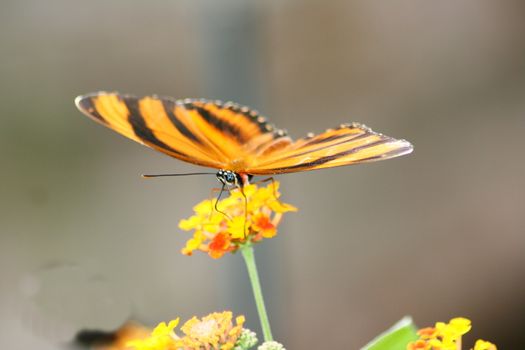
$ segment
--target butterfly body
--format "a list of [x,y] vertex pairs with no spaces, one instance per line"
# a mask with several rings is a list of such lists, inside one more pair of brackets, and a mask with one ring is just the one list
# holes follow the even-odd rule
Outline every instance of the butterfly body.
[[413,148],[409,142],[392,138],[375,132],[363,125],[357,123],[345,124],[316,135],[310,134],[293,142],[285,130],[278,129],[256,111],[231,102],[212,101],[201,99],[177,100],[155,96],[138,97],[116,93],[98,92],[78,97],[74,102],[82,112],[96,121],[131,139],[175,158],[194,164],[218,169],[217,178],[221,183],[242,186],[253,175],[268,175],[320,169],[387,159],[410,153]]

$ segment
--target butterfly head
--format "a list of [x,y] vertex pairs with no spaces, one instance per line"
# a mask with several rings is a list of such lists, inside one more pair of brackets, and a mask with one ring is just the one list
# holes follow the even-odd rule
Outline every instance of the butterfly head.
[[225,185],[236,186],[241,186],[242,184],[242,180],[240,175],[230,170],[219,170],[216,175],[218,181]]

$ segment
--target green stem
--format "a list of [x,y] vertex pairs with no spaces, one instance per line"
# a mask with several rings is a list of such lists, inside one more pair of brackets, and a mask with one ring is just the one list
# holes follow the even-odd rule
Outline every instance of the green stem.
[[246,264],[252,287],[256,304],[265,341],[272,341],[273,339],[272,335],[269,321],[265,306],[255,260],[254,253],[253,244],[247,244],[240,249]]

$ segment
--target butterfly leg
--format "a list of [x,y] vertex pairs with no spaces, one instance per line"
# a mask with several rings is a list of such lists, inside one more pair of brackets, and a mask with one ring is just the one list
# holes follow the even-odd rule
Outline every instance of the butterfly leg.
[[[213,205],[210,209],[210,217],[213,210],[214,210],[223,215],[229,220],[233,219],[226,213],[222,211],[217,207],[223,192],[229,192],[236,188],[238,188],[240,192],[244,199],[244,204],[245,208],[244,213],[245,218],[244,221],[244,237],[248,236],[247,235],[248,210],[248,200],[246,195],[242,186],[240,186],[233,188],[227,188],[225,183],[219,188],[212,188],[210,194],[210,205]],[[219,195],[218,195],[214,205],[212,199],[215,192],[219,192]]]
[[272,183],[272,187],[275,200],[281,205],[283,206],[283,204],[278,198],[276,190],[275,181],[274,177],[269,177],[255,182],[252,184],[258,184],[270,182]]
[[[227,189],[225,184],[223,184],[221,188],[212,188],[210,194],[210,205],[214,206],[210,207],[210,216],[211,218],[211,214],[214,210],[223,215],[229,220],[233,219],[226,213],[220,210],[219,211],[218,204],[219,202],[223,192],[229,192],[232,190],[228,188]],[[215,192],[219,192],[219,195],[218,195],[214,205],[211,203],[213,203],[213,199],[214,195]]]
[[245,208],[244,213],[245,215],[243,231],[244,233],[244,238],[246,238],[247,234],[247,230],[248,212],[248,200],[246,194],[245,195],[243,186],[240,186],[239,188],[242,195],[244,199]]

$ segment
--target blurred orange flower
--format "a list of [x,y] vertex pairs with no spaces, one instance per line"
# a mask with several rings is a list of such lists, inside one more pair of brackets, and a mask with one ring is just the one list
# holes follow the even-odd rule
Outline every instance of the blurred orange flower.
[[[429,327],[421,329],[418,332],[420,339],[407,345],[407,350],[461,350],[461,339],[463,335],[470,331],[472,327],[469,319],[459,317],[451,319],[448,323],[441,322],[437,322],[434,327]],[[472,350],[497,350],[496,346],[488,341],[478,340]]]

